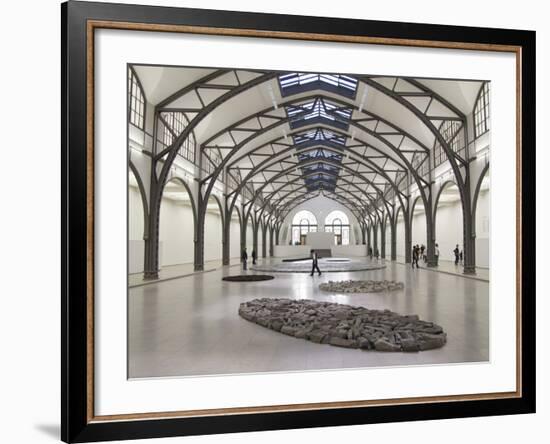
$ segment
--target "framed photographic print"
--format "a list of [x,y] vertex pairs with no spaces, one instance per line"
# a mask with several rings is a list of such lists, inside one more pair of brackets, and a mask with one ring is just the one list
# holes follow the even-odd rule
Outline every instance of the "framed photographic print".
[[62,440],[81,442],[535,412],[535,32],[525,31],[69,1],[62,5],[62,187],[63,191],[62,338]]

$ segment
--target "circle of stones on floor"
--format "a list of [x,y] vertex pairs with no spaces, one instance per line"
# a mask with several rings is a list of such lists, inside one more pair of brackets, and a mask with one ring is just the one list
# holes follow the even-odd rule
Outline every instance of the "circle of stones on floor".
[[304,299],[300,300],[269,298],[260,298],[239,304],[239,315],[249,321],[284,334],[316,343],[328,344],[342,347],[369,350],[399,352],[415,352],[442,347],[446,342],[447,335],[439,325],[419,319],[418,315],[403,315],[387,310],[373,310],[363,307]]
[[390,281],[386,280],[379,281],[373,280],[344,280],[342,281],[327,281],[329,282],[319,284],[319,289],[323,291],[342,293],[367,293],[400,290],[404,288],[403,282]]
[[263,281],[270,280],[274,279],[274,276],[268,275],[235,275],[233,276],[227,276],[222,278],[222,280],[232,282],[248,282]]
[[[331,262],[320,260],[318,265],[322,273],[341,272],[365,271],[385,269],[386,265],[383,263],[370,262],[358,260],[352,260],[344,262],[331,261]],[[267,264],[260,264],[251,266],[250,269],[254,271],[273,273],[311,273],[312,264],[311,259],[307,261],[299,262],[287,262]]]

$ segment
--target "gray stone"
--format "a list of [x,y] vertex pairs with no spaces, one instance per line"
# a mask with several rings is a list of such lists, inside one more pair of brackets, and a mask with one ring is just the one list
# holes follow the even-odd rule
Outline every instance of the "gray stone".
[[382,338],[379,338],[374,344],[375,349],[378,351],[398,351],[402,348],[400,346],[386,339]]
[[[317,343],[367,350],[414,352],[441,347],[446,344],[446,334],[440,325],[421,320],[414,314],[403,315],[387,310],[371,310],[364,307],[309,300],[298,300],[267,298],[262,298],[243,303],[239,307],[239,315],[247,320],[287,335]],[[366,285],[374,285],[374,281],[366,281]]]
[[280,332],[287,335],[294,336],[296,332],[296,329],[293,327],[286,325],[284,325],[280,330]]
[[400,290],[404,288],[404,284],[401,282],[389,281],[385,280],[381,281],[365,280],[348,280],[344,281],[331,281],[319,284],[319,290],[344,293],[364,293]]
[[307,338],[311,341],[317,343],[321,343],[321,342],[326,335],[326,333],[322,331],[318,330],[313,330],[315,331],[312,331],[307,334]]
[[337,337],[331,337],[329,343],[332,345],[341,347],[352,348],[356,348],[359,346],[358,345],[357,341],[348,339],[344,339]]

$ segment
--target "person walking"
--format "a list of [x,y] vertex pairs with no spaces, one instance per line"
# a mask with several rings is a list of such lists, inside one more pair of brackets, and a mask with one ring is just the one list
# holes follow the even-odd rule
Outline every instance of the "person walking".
[[242,252],[241,258],[243,269],[243,270],[247,270],[247,264],[248,256],[247,252],[246,247],[245,247]]
[[373,250],[371,246],[369,246],[368,251],[369,258],[372,260],[373,252]]
[[378,261],[379,257],[379,251],[377,248],[375,251],[375,257]]
[[425,246],[423,243],[420,248],[420,256],[425,263],[426,261],[426,257],[424,253],[425,251]]
[[251,254],[252,258],[252,264],[255,265],[256,265],[257,258],[257,254],[255,249],[253,249]]
[[461,250],[459,254],[459,259],[461,265],[463,262],[463,250]]
[[316,272],[317,270],[319,276],[321,276],[321,272],[318,265],[318,256],[315,250],[310,250],[310,251],[312,262],[312,268],[310,276],[313,276],[316,269]]
[[455,256],[455,266],[458,265],[459,261],[459,257],[460,249],[459,251],[459,247],[458,243],[453,251],[453,252]]
[[418,256],[419,252],[418,249],[418,245],[413,245],[412,252],[412,259],[411,264],[412,262],[412,268],[414,268],[416,263],[416,265],[418,269]]
[[440,253],[439,248],[437,243],[435,244],[434,253],[435,261],[435,265],[438,266],[439,256]]

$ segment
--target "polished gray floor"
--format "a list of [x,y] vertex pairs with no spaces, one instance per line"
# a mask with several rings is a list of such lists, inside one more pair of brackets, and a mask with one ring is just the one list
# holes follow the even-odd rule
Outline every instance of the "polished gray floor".
[[[419,269],[412,270],[409,266],[388,262],[387,268],[373,271],[332,273],[320,277],[294,273],[290,274],[278,273],[273,281],[238,283],[221,281],[222,276],[242,272],[236,267],[226,267],[210,272],[129,289],[129,349],[128,364],[130,378],[159,377],[330,369],[451,363],[488,361],[489,357],[489,283],[460,276]],[[390,353],[341,348],[297,339],[278,333],[247,321],[238,316],[238,304],[256,297],[311,298],[378,309],[387,308],[402,314],[418,314],[422,319],[434,321],[442,326],[448,334],[448,343],[440,349],[414,353]],[[328,294],[318,290],[319,282],[341,279],[382,279],[399,280],[405,283],[405,290],[388,293],[360,294]]]

